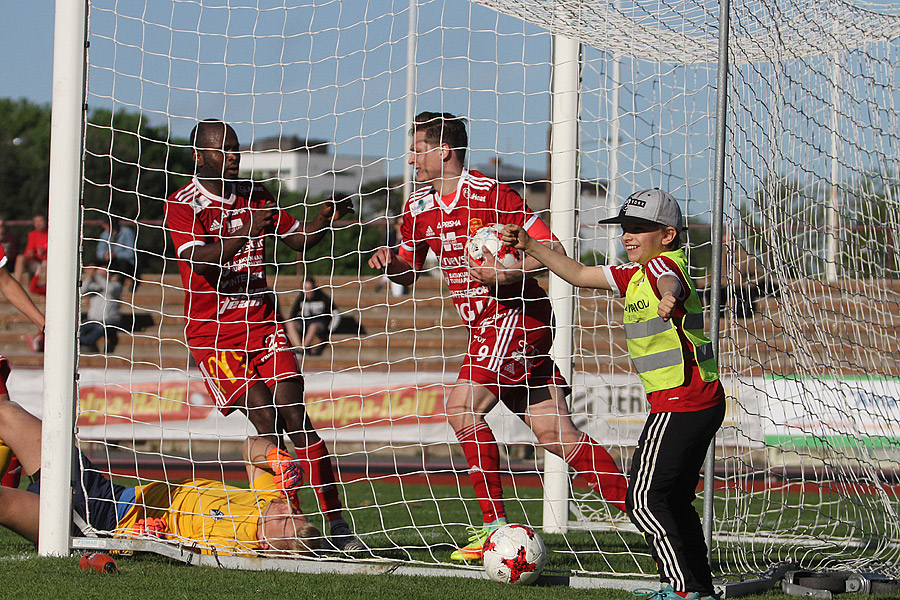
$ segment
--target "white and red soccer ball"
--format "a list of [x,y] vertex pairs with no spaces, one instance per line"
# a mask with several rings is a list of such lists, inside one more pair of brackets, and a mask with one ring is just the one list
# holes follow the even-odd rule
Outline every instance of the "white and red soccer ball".
[[513,247],[504,245],[500,237],[500,232],[502,232],[505,226],[501,224],[492,224],[477,229],[469,239],[466,246],[467,253],[472,259],[474,263],[480,266],[485,262],[484,248],[488,250],[501,265],[508,267],[515,265],[522,260],[521,252]]
[[503,525],[493,532],[485,542],[483,560],[486,573],[492,580],[502,583],[525,585],[531,584],[538,579],[546,563],[547,554],[545,546],[541,538],[531,527],[517,524]]

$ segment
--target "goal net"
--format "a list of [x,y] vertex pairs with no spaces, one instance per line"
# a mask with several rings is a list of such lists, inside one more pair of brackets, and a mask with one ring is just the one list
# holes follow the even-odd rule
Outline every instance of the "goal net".
[[[331,453],[346,518],[369,550],[353,560],[443,564],[481,518],[461,451],[444,415],[444,401],[467,348],[467,335],[434,263],[410,290],[393,286],[365,264],[375,247],[396,243],[395,226],[406,190],[410,115],[425,110],[453,112],[469,119],[469,166],[516,188],[549,223],[551,86],[554,34],[581,41],[578,134],[577,203],[552,218],[575,220],[577,258],[594,264],[623,260],[616,232],[597,225],[634,190],[660,186],[679,198],[689,221],[687,247],[699,290],[723,289],[719,364],[728,395],[728,415],[716,443],[714,501],[712,568],[717,575],[756,573],[778,560],[794,559],[810,567],[896,569],[900,422],[897,353],[898,114],[899,16],[895,7],[834,2],[734,2],[731,7],[722,280],[711,281],[715,149],[719,7],[716,2],[580,2],[424,0],[354,3],[320,0],[295,7],[253,0],[227,2],[96,0],[89,7],[81,263],[119,257],[100,280],[125,280],[115,305],[121,314],[98,341],[82,344],[79,360],[77,444],[102,474],[129,485],[202,478],[247,487],[240,445],[254,430],[244,415],[218,413],[185,344],[184,293],[172,242],[163,225],[164,199],[188,182],[194,170],[187,135],[199,119],[215,118],[233,124],[242,145],[241,173],[264,184],[290,214],[307,221],[328,198],[346,194],[357,207],[317,247],[299,255],[280,243],[266,250],[265,269],[287,325],[301,325],[292,345],[303,345],[302,319],[292,309],[308,278],[332,300],[321,342],[298,354],[309,416]],[[648,409],[625,348],[620,300],[580,290],[574,315],[556,315],[574,331],[571,407],[576,421],[626,468]],[[641,538],[575,478],[566,534],[545,534],[552,568],[590,574],[653,576],[656,570]],[[487,418],[502,446],[503,481],[509,520],[541,527],[543,452],[534,448],[532,434],[511,412],[498,409]],[[328,532],[314,495],[306,485],[300,501],[314,523]],[[174,533],[167,543],[212,551],[216,545]],[[82,312],[103,292],[83,289]],[[349,558],[325,551],[319,558]]]

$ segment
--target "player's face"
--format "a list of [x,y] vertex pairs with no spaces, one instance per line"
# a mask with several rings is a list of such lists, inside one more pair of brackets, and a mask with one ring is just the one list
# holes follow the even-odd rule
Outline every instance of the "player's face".
[[447,146],[435,146],[426,141],[424,131],[417,131],[410,149],[409,163],[415,167],[415,181],[424,183],[433,181],[440,178],[443,174],[444,160],[448,150]]
[[298,537],[298,531],[309,523],[307,519],[303,514],[294,513],[287,502],[275,501],[270,503],[261,519],[262,523],[262,540],[270,547],[278,549],[284,549],[288,547],[286,542]]
[[675,238],[675,229],[671,227],[665,227],[660,225],[627,223],[622,225],[623,234],[621,239],[627,253],[629,261],[644,265],[667,250],[666,246]]
[[238,178],[240,161],[239,142],[236,134],[230,126],[223,131],[210,131],[204,141],[204,147],[196,151],[197,172],[198,178],[234,180]]

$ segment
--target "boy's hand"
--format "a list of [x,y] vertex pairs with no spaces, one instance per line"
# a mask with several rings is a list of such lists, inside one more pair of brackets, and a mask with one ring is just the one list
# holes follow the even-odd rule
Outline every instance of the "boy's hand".
[[511,246],[517,249],[527,251],[533,238],[526,232],[524,228],[519,225],[513,224],[507,224],[501,232],[500,237],[503,243],[508,246]]
[[677,303],[677,299],[675,295],[671,293],[666,293],[661,297],[658,309],[658,315],[664,320],[668,320],[673,316]]

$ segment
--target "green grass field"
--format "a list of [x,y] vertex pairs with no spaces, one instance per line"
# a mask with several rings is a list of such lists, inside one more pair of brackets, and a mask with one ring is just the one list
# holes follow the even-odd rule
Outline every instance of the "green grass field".
[[[457,600],[461,598],[522,599],[552,597],[559,600],[582,598],[607,599],[635,598],[631,593],[619,590],[577,589],[556,585],[538,585],[526,588],[461,577],[425,577],[387,574],[381,575],[308,574],[240,571],[186,565],[155,555],[116,556],[120,573],[105,576],[79,571],[76,558],[39,558],[30,543],[4,529],[0,533],[0,598],[104,598],[114,597],[179,599],[202,596],[208,600],[223,598],[320,598],[331,600],[422,598]],[[365,482],[347,485],[347,511],[362,539],[372,548],[392,548],[374,552],[386,560],[416,565],[446,562],[456,540],[465,540],[465,525],[478,507],[473,501],[459,498],[471,498],[471,491],[450,486],[428,487]],[[578,531],[566,535],[543,535],[550,552],[549,571],[653,573],[654,569],[642,539],[634,534],[594,533]],[[540,523],[540,489],[521,488],[514,490],[515,500],[507,502],[510,521]],[[746,598],[790,598],[775,591]],[[304,506],[315,506],[311,492],[305,489]],[[653,577],[645,580],[653,588]]]

